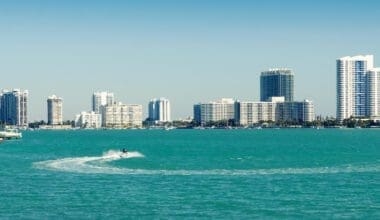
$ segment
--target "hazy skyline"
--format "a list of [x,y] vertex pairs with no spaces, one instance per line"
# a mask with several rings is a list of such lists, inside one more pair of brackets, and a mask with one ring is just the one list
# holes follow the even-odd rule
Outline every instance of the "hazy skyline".
[[314,101],[316,114],[335,115],[336,103],[336,59],[347,55],[370,54],[375,55],[375,67],[380,59],[379,27],[380,13],[380,2],[362,1],[259,1],[89,1],[0,1],[0,73],[2,77],[0,88],[20,88],[29,90],[29,120],[47,119],[46,98],[53,94],[63,98],[64,120],[72,120],[79,111],[91,110],[91,96],[93,92],[107,90],[115,93],[115,100],[127,103],[143,104],[146,118],[148,101],[156,96],[170,99],[173,119],[192,115],[192,105],[200,101],[207,101],[227,97],[243,100],[259,100],[260,73],[270,68],[291,68],[295,75],[295,100],[309,99]]

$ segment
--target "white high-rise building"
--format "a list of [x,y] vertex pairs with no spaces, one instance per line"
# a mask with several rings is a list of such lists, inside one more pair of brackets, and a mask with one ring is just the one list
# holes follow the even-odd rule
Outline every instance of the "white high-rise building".
[[370,117],[374,112],[371,113],[372,109],[378,108],[378,104],[376,104],[376,94],[373,92],[377,91],[376,74],[377,70],[374,70],[374,55],[359,55],[357,56],[349,57],[349,56],[337,59],[337,119],[340,121],[352,117]]
[[28,95],[29,94],[27,90],[14,89],[10,91],[4,89],[0,94],[0,122],[1,122],[7,125],[13,125],[21,127],[26,127],[28,124]]
[[102,125],[103,127],[112,128],[125,128],[142,127],[142,105],[130,104],[114,103],[114,104],[103,106],[101,111],[102,113]]
[[96,113],[100,113],[100,110],[102,106],[110,105],[114,103],[114,94],[109,92],[104,91],[102,92],[97,92],[93,93],[92,100],[92,111],[94,111]]
[[367,91],[368,111],[368,116],[372,118],[379,118],[380,116],[380,68],[373,68],[375,69],[370,69],[367,74],[367,81],[368,87]]
[[157,122],[170,122],[171,120],[171,111],[170,102],[168,99],[164,98],[160,98],[158,99],[152,99],[149,103],[148,107],[149,113],[149,120]]
[[75,121],[75,125],[76,127],[85,128],[100,128],[101,126],[101,114],[90,111],[92,112],[81,112],[80,114],[76,115]]
[[48,120],[48,125],[62,125],[63,123],[63,117],[62,115],[63,111],[62,106],[63,108],[63,103],[62,98],[55,96],[57,95],[53,95],[49,97],[48,96],[47,102]]

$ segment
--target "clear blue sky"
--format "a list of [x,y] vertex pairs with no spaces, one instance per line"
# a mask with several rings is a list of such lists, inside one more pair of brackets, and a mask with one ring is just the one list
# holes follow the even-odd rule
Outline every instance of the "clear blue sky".
[[14,0],[0,2],[0,88],[21,88],[30,90],[29,116],[31,120],[46,119],[46,98],[53,93],[64,98],[64,119],[73,119],[76,113],[90,109],[91,94],[98,90],[109,90],[115,93],[117,100],[127,103],[143,104],[146,113],[147,102],[154,97],[168,97],[172,102],[173,118],[191,116],[193,103],[225,97],[237,98],[241,100],[259,100],[259,73],[269,68],[280,67],[292,68],[295,73],[295,95],[298,100],[306,98],[314,100],[317,114],[335,115],[335,59],[344,55],[375,54],[375,64],[380,64],[380,3],[376,1],[273,1],[223,1],[219,0],[167,1],[152,0],[118,1],[75,0],[55,1]]

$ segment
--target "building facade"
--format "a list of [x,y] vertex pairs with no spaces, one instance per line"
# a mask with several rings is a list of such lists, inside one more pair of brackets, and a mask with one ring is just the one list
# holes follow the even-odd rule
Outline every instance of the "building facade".
[[307,100],[300,102],[285,102],[284,97],[273,97],[267,102],[255,102],[237,101],[235,104],[235,121],[238,125],[243,126],[247,126],[257,124],[263,122],[292,121],[301,122],[312,122],[315,117],[314,110],[314,106],[312,102]]
[[380,118],[380,68],[376,68],[368,70],[367,75],[367,86],[368,84],[367,91],[367,115],[371,118],[376,118],[376,119]]
[[378,101],[376,100],[378,96],[378,90],[377,75],[378,69],[374,69],[374,55],[359,55],[351,57],[348,56],[337,59],[337,110],[336,114],[339,121],[352,117],[370,117],[375,114],[378,108]]
[[113,103],[115,104],[103,106],[101,111],[102,113],[102,126],[108,128],[135,128],[142,127],[142,105],[131,104]]
[[75,122],[75,127],[84,128],[100,128],[102,123],[101,118],[101,114],[90,111],[92,112],[81,112],[80,114],[76,115]]
[[48,125],[62,125],[63,123],[63,102],[62,98],[58,97],[55,95],[48,97],[47,102],[47,106],[48,118],[47,116]]
[[94,111],[96,113],[101,113],[100,111],[102,106],[110,105],[114,103],[114,94],[109,92],[104,91],[102,92],[97,92],[93,93],[92,100],[92,111]]
[[260,78],[260,101],[269,101],[270,97],[281,97],[281,96],[285,97],[285,101],[290,102],[294,100],[294,72],[290,69],[283,68],[281,69],[271,69],[267,71],[262,72]]
[[149,102],[148,106],[149,118],[150,121],[161,122],[170,122],[171,120],[171,109],[170,102],[168,99],[164,98],[160,98],[158,99],[153,99]]
[[26,90],[23,91],[18,89],[11,90],[13,91],[3,90],[0,96],[0,121],[7,125],[12,125],[22,127],[28,126],[28,91]]
[[207,103],[203,103],[195,104],[193,108],[194,114],[194,118],[195,122],[204,125],[209,122],[214,122],[226,120],[227,121],[233,119],[234,119],[235,113],[235,109],[234,105],[235,101],[233,99],[229,99],[223,98],[223,99],[216,101],[212,101]]
[[303,100],[305,101],[282,102],[277,103],[276,116],[276,121],[280,121],[299,122],[303,123],[304,122],[311,122],[315,120],[315,115],[313,102],[308,100]]
[[235,102],[235,122],[238,124],[243,126],[256,124],[261,122],[276,121],[277,117],[276,118],[277,110],[277,102],[284,102],[284,97],[271,97],[270,101],[266,102],[261,102],[239,101]]

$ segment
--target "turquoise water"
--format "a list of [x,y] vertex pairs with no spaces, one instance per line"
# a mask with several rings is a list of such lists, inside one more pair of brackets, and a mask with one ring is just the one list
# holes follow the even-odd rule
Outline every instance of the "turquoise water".
[[[62,131],[35,131],[25,132],[22,140],[7,141],[0,144],[0,218],[20,218],[37,219],[56,218],[89,219],[98,218],[102,219],[149,218],[245,218],[355,218],[380,219],[380,129],[320,129],[291,129],[269,130],[180,130],[162,131],[158,130]],[[126,147],[131,152],[125,156],[117,151]]]

